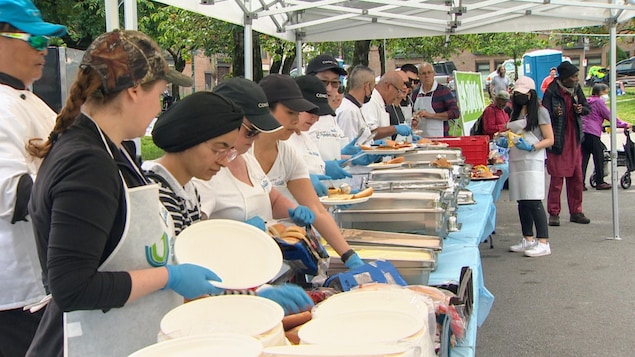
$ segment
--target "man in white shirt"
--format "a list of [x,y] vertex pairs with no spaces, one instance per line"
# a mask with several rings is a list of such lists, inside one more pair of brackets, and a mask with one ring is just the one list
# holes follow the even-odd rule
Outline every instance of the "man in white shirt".
[[0,6],[0,237],[0,356],[24,356],[38,326],[44,310],[32,314],[29,310],[23,311],[23,307],[39,302],[45,295],[32,225],[27,209],[33,183],[41,161],[30,156],[26,151],[25,146],[29,139],[48,137],[54,126],[56,114],[48,105],[28,89],[37,80],[42,76],[49,36],[62,36],[67,32],[64,26],[44,22],[37,8],[30,1],[2,0]]
[[[308,134],[310,138],[314,141],[318,148],[321,156],[324,161],[337,160],[341,159],[341,150],[348,142],[339,126],[337,124],[333,115],[330,114],[320,115],[317,122],[309,129]],[[327,95],[329,100],[335,96],[341,84],[340,76],[346,76],[347,72],[339,66],[338,62],[332,56],[326,55],[319,55],[309,62],[306,70],[308,75],[314,76],[322,81],[326,88]]]
[[[406,88],[407,76],[402,71],[391,71],[383,75],[373,90],[369,101],[362,106],[362,112],[371,131],[373,132],[375,139],[383,140],[390,139],[392,135],[397,134],[403,136],[411,135],[411,128],[407,125],[390,125],[390,118],[385,106],[393,102],[401,94],[408,89]],[[406,76],[405,80],[402,76]]]

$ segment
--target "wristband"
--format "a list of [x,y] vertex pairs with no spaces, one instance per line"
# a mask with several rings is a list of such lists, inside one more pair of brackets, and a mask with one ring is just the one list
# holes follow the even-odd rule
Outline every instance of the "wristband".
[[355,251],[352,249],[350,249],[341,255],[341,259],[343,263],[347,263],[346,262],[349,258],[355,254]]

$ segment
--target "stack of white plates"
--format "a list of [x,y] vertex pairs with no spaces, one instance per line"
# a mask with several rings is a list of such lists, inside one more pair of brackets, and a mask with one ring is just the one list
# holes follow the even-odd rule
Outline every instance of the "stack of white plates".
[[313,319],[303,326],[298,334],[302,344],[326,345],[335,344],[358,346],[370,344],[404,344],[416,347],[418,352],[415,356],[434,356],[434,348],[429,326],[434,320],[434,310],[429,308],[427,299],[423,298],[418,294],[403,288],[380,288],[376,289],[360,289],[334,295],[313,308]]
[[212,356],[253,357],[261,356],[263,348],[262,343],[252,337],[238,334],[231,334],[224,333],[199,336],[193,336],[161,342],[144,348],[130,355],[129,357],[153,357],[157,356],[166,357],[189,357]]
[[282,324],[282,319],[284,315],[283,309],[273,301],[256,296],[246,295],[225,295],[223,296],[213,296],[189,302],[170,311],[162,319],[160,325],[159,340],[175,339],[187,336],[205,335],[212,333],[239,333],[257,338],[264,346],[274,346],[287,344]]

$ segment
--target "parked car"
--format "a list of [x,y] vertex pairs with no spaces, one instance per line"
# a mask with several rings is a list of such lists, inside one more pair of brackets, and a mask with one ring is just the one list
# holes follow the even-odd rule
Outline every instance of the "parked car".
[[616,63],[616,74],[617,80],[622,82],[626,86],[631,86],[635,85],[635,57],[631,57],[631,58],[620,61]]
[[435,80],[439,83],[444,85],[448,85],[453,79],[453,73],[456,69],[455,64],[451,61],[440,61],[433,64],[435,72]]

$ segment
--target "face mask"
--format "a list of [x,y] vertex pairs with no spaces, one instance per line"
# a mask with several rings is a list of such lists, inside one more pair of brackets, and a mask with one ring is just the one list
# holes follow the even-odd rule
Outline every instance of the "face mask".
[[608,94],[604,94],[600,96],[604,101],[605,103],[609,102],[610,98]]
[[515,94],[514,97],[514,103],[521,106],[527,105],[529,101],[529,97],[528,95],[520,94]]

